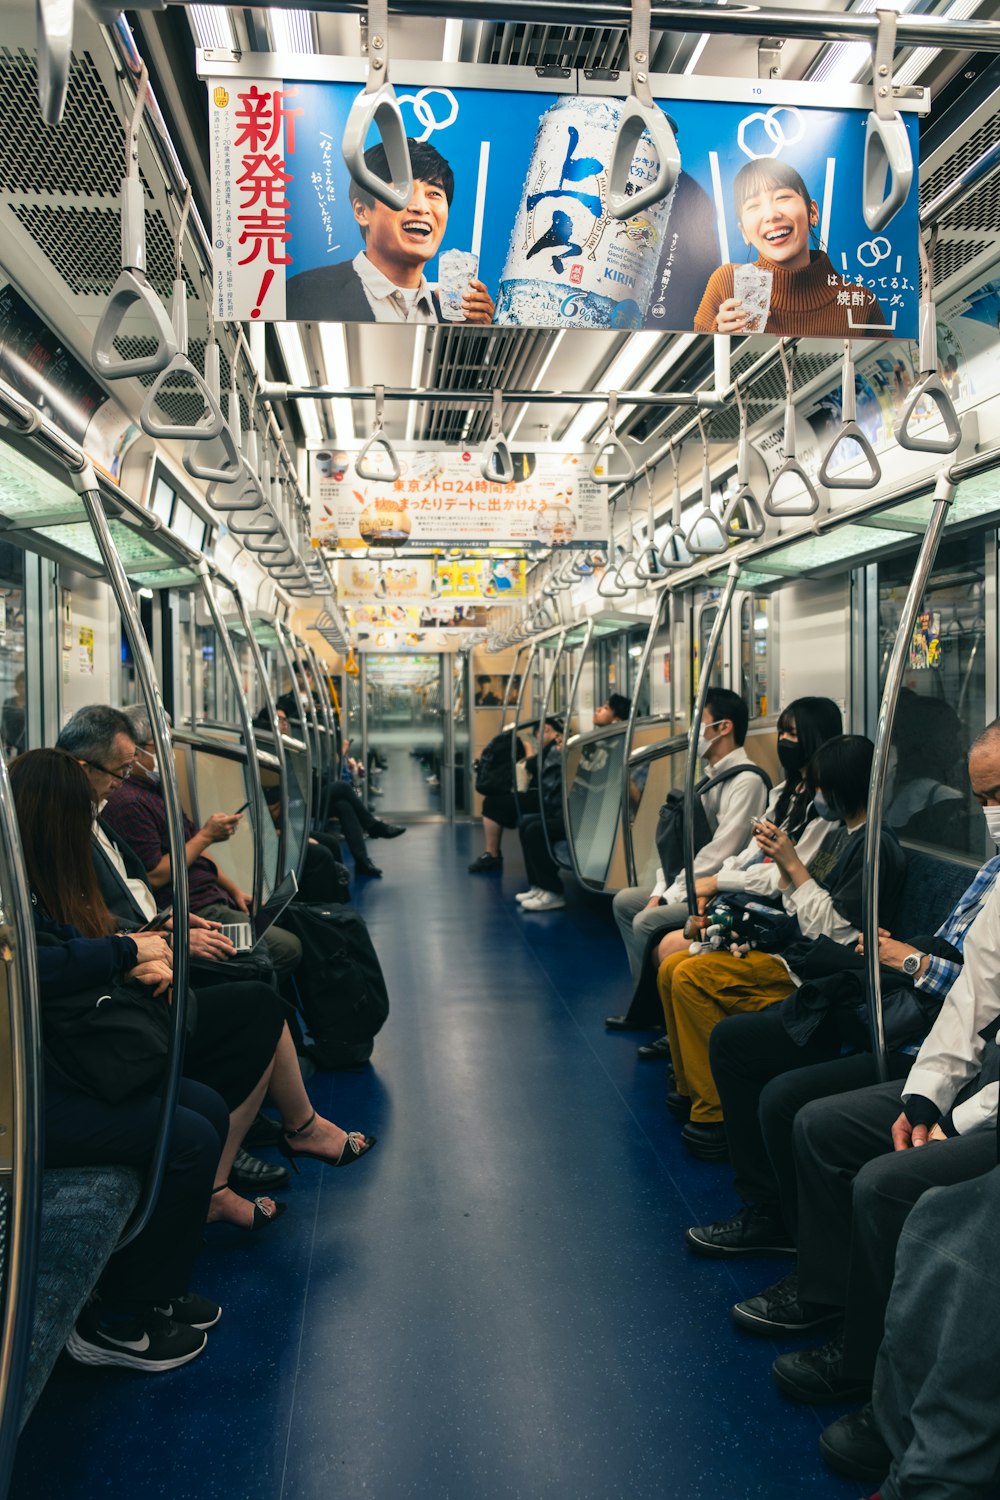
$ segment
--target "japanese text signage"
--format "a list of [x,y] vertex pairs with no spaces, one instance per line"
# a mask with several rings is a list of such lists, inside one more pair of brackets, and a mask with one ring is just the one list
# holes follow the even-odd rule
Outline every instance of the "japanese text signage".
[[[606,213],[608,169],[623,103],[612,97],[459,87],[397,87],[410,142],[414,189],[409,207],[397,213],[353,186],[341,155],[341,138],[358,83],[232,79],[209,82],[216,315],[217,319],[490,323],[506,326],[669,330],[858,338],[917,334],[917,119],[905,114],[915,166],[911,194],[883,232],[871,234],[861,213],[866,110],[783,103],[734,97],[734,81],[718,80],[721,98],[659,98],[675,127],[683,168],[670,196],[630,219],[618,222]],[[659,161],[648,136],[643,137],[630,170],[636,189],[659,174]],[[378,140],[365,154],[371,171],[387,177],[383,148]]]
[[[528,549],[603,545],[607,536],[607,490],[589,478],[590,455],[541,445],[530,453],[513,453],[515,480],[505,485],[483,479],[478,451],[402,442],[394,444],[401,471],[399,479],[379,481],[359,479],[354,464],[361,445],[352,450],[314,449],[310,452],[310,488],[314,539],[323,548],[399,547],[411,542],[429,545],[486,545],[517,544]],[[497,592],[505,591],[506,580],[501,576]]]
[[444,613],[451,613],[456,605],[502,604],[526,598],[526,569],[524,560],[518,558],[468,559],[441,561],[408,558],[402,555],[397,559],[377,563],[357,559],[343,560],[337,564],[337,599],[343,605],[381,606],[385,610],[413,606],[439,606]]

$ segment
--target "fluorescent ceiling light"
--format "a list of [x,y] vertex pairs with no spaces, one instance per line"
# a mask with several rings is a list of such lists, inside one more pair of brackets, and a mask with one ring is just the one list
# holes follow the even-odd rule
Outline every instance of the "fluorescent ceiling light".
[[311,13],[303,10],[281,9],[273,7],[268,9],[267,16],[273,50],[282,53],[312,54],[315,50],[313,41]]
[[[410,384],[411,389],[415,394],[420,390],[424,355],[426,346],[427,324],[418,324],[416,330],[413,357],[411,365]],[[417,412],[417,399],[408,402],[405,435],[406,441],[412,441],[415,435]]]
[[[292,384],[307,387],[315,384],[309,370],[298,324],[285,322],[274,324],[285,364]],[[298,400],[296,404],[302,426],[307,439],[319,441],[323,439],[323,431],[313,400]]]
[[202,5],[190,5],[188,9],[189,23],[198,45],[204,49],[236,50],[236,37],[228,10],[225,6]]
[[[550,342],[548,350],[533,382],[532,389],[538,390],[549,369],[557,351],[565,335],[566,329],[559,329],[554,335]],[[528,403],[523,403],[514,418],[506,435],[509,441],[513,440],[528,409]]]
[[685,76],[693,74],[709,41],[709,34],[706,33],[701,36],[696,44],[691,56],[683,71]]
[[[872,46],[864,41],[832,44],[809,76],[809,81],[837,85],[855,83],[872,61]],[[851,9],[854,14],[874,12],[877,8],[892,9],[901,14],[913,8],[918,0],[886,0],[883,5],[880,0],[858,0]]]
[[[653,349],[663,342],[664,335],[656,330],[633,335],[594,389],[611,391],[629,383],[638,370],[642,368]],[[695,340],[696,335],[685,335],[671,343],[661,360],[650,373],[647,384],[653,387],[681,357]],[[562,441],[572,446],[583,441],[599,420],[592,406],[584,406],[562,435]],[[619,419],[635,408],[628,405],[620,407]]]
[[[913,85],[934,59],[939,55],[940,49],[933,47],[917,47],[894,73],[894,82],[900,86]],[[955,0],[943,14],[945,18],[956,21],[968,19],[980,8],[981,0]]]
[[[325,368],[326,384],[335,387],[349,387],[350,379],[344,324],[322,322],[317,324]],[[355,436],[352,405],[348,397],[331,400],[335,430],[335,438],[338,443],[351,442]]]
[[450,19],[445,21],[445,28],[442,61],[446,63],[457,63],[460,59],[460,52],[463,28],[463,24],[461,20]]

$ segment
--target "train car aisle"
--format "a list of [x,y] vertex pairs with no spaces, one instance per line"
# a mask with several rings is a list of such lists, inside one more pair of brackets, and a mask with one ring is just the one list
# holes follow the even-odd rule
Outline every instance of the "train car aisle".
[[225,1305],[206,1354],[185,1370],[153,1378],[60,1365],[22,1439],[12,1495],[222,1497],[251,1500],[503,1500],[571,1496],[576,1500],[751,1500],[856,1500],[863,1487],[830,1476],[817,1454],[818,1432],[838,1413],[796,1406],[774,1390],[769,1367],[777,1346],[738,1335],[726,1316],[729,1303],[785,1273],[787,1262],[755,1261],[731,1266],[691,1258],[681,1242],[685,1226],[729,1211],[733,1198],[727,1170],[691,1162],[662,1108],[662,1067],[635,1062],[635,1037],[605,1034],[602,1017],[627,1001],[623,951],[604,906],[576,897],[562,914],[520,915],[512,898],[522,882],[515,838],[506,836],[504,878],[466,875],[481,840],[474,829],[425,824],[377,850],[386,878],[363,885],[358,899],[386,969],[393,1010],[366,1073],[316,1076],[310,1087],[317,1103],[343,1125],[377,1133],[377,1150],[343,1174],[307,1162],[286,1195],[290,1212],[258,1237],[212,1229],[197,1285]]

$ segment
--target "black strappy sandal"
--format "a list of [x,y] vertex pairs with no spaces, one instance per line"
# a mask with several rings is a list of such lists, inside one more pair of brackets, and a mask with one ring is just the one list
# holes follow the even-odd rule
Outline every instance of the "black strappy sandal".
[[303,1157],[315,1159],[326,1165],[337,1168],[350,1165],[369,1152],[376,1143],[377,1137],[364,1135],[360,1132],[349,1132],[339,1158],[334,1159],[316,1152],[305,1150],[294,1151],[288,1142],[307,1133],[317,1118],[314,1109],[311,1116],[303,1126],[296,1130],[284,1130],[282,1140],[277,1143],[279,1152],[291,1163],[298,1174],[298,1158]]
[[[244,1232],[251,1232],[264,1228],[282,1216],[287,1211],[287,1204],[283,1202],[272,1202],[273,1206],[268,1207],[266,1198],[258,1197],[252,1201],[252,1222],[248,1225],[242,1225],[228,1219],[212,1221],[226,1223]],[[229,1188],[230,1184],[226,1182],[212,1189],[212,1196]]]

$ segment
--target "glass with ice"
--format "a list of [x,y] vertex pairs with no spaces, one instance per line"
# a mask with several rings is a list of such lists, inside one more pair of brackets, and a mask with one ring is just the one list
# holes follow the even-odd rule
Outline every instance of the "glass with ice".
[[466,315],[461,303],[471,281],[476,278],[478,270],[478,256],[472,252],[450,249],[440,254],[439,261],[438,294],[443,318],[447,321],[465,321]]
[[746,334],[764,333],[769,314],[773,274],[769,271],[749,263],[736,265],[734,269],[734,297],[742,302],[741,312],[747,317],[742,332]]

